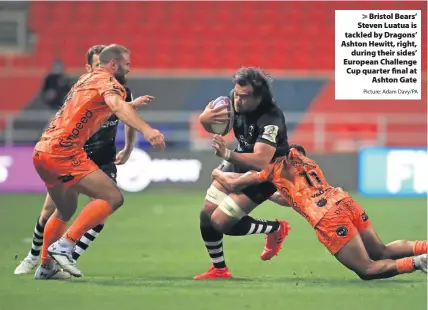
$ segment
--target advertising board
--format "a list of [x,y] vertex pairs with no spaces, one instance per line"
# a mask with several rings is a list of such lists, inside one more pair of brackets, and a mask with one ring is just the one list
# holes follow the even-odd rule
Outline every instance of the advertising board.
[[369,147],[361,150],[359,154],[358,167],[358,182],[359,192],[366,196],[389,196],[402,197],[423,196],[427,196],[428,184],[426,177],[426,173],[428,170],[428,154],[426,148],[395,148]]
[[[221,161],[210,152],[168,151],[162,152],[144,151],[136,147],[126,165],[118,166],[118,184],[121,189],[128,192],[137,192],[145,190],[147,188],[175,188],[206,189],[209,185],[211,172]],[[0,193],[34,193],[46,191],[43,183],[34,168],[32,160],[33,147],[9,147],[11,148],[0,147]]]
[[[118,166],[118,185],[124,192],[140,192],[150,189],[175,190],[205,190],[211,185],[211,171],[220,164],[221,160],[214,155],[212,151],[196,151],[169,149],[159,152],[152,150],[143,150],[139,148],[135,148],[128,162],[122,166]],[[0,193],[42,193],[46,191],[44,185],[33,167],[32,158],[33,147],[29,146],[21,147],[0,147]],[[321,167],[331,185],[342,187],[349,191],[357,190],[357,175],[356,170],[357,157],[353,155],[336,154],[318,155],[310,155]]]

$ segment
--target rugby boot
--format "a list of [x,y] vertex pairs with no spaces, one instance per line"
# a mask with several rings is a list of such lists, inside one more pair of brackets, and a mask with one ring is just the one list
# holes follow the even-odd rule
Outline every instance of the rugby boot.
[[63,280],[70,279],[71,275],[67,272],[63,271],[55,261],[54,263],[50,264],[43,264],[38,267],[36,271],[34,276],[36,280]]
[[76,266],[76,261],[72,257],[73,247],[67,247],[61,244],[62,238],[49,246],[48,251],[48,255],[57,262],[62,269],[70,274],[75,277],[82,277],[83,275],[80,270]]
[[427,274],[427,254],[421,254],[423,255],[416,256],[414,259],[414,264],[416,268],[420,270],[426,274]]
[[216,268],[212,265],[210,269],[206,272],[195,276],[194,279],[198,280],[211,279],[228,279],[232,277],[231,273],[228,268],[229,267],[221,268]]
[[277,220],[280,224],[280,226],[278,230],[272,233],[266,235],[266,243],[263,251],[261,255],[261,259],[265,261],[270,260],[273,256],[277,255],[281,248],[284,241],[287,236],[290,229],[290,228],[289,224],[285,221],[281,220]]
[[39,260],[37,259],[32,259],[31,257],[27,257],[22,261],[21,261],[14,271],[15,276],[16,275],[27,274],[33,271],[39,264]]

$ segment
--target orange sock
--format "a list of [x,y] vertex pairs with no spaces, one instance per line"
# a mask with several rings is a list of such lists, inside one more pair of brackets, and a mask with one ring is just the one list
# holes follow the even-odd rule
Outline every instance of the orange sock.
[[427,254],[428,251],[427,246],[428,243],[427,240],[423,240],[425,241],[416,241],[414,242],[413,251],[414,255],[418,255]]
[[69,228],[65,234],[65,238],[71,242],[75,243],[90,229],[94,227],[100,223],[103,223],[106,219],[113,211],[112,207],[104,200],[97,199],[92,201],[85,206],[71,226]]
[[43,264],[50,263],[52,260],[48,255],[47,251],[48,247],[59,239],[63,234],[67,226],[67,222],[62,221],[61,219],[57,218],[54,213],[49,219],[46,224],[44,230],[43,243],[41,257],[41,263]]
[[403,258],[396,260],[396,265],[397,269],[400,274],[407,273],[413,273],[411,272],[415,271],[415,267],[414,262],[412,257],[405,257],[407,258]]

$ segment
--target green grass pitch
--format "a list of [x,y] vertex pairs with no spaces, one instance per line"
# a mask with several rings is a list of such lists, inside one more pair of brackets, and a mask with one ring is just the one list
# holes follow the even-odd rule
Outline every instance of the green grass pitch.
[[[265,218],[283,218],[290,222],[292,229],[279,256],[266,263],[259,258],[265,239],[260,235],[244,237],[224,237],[226,258],[235,279],[224,281],[196,281],[191,279],[195,274],[205,271],[211,264],[200,237],[198,218],[204,195],[202,191],[148,191],[138,194],[125,194],[125,205],[109,219],[104,230],[80,260],[79,265],[84,274],[84,278],[67,281],[35,281],[32,276],[15,276],[12,271],[29,249],[33,228],[44,198],[40,195],[1,195],[0,222],[0,310],[29,310],[56,309],[60,310],[113,309],[194,310],[243,309],[330,310],[334,309],[353,310],[407,309],[418,310],[427,310],[427,277],[420,272],[380,281],[363,282],[339,264],[319,243],[313,231],[303,218],[291,210],[267,202],[253,214]],[[354,195],[356,199],[364,206],[384,242],[400,239],[427,239],[427,212],[425,199],[369,199]]]

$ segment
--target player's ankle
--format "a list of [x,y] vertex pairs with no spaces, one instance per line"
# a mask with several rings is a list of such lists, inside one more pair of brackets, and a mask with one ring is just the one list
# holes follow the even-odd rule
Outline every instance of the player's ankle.
[[63,237],[58,241],[59,245],[65,248],[70,248],[74,247],[74,246],[76,242],[72,239],[67,236],[65,237]]
[[53,264],[54,263],[53,259],[49,258],[42,258],[41,261],[41,265],[48,266]]

